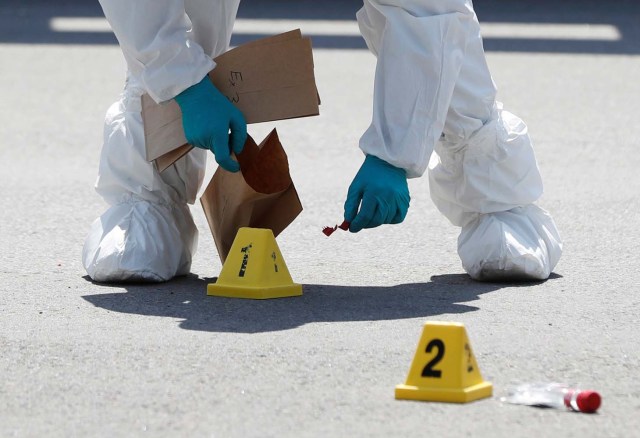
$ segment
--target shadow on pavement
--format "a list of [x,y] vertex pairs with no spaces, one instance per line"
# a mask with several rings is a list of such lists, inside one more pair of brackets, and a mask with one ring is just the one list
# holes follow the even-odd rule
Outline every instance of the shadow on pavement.
[[[484,39],[486,51],[612,54],[640,54],[640,2],[636,0],[618,0],[611,2],[592,0],[569,0],[561,2],[554,0],[476,0],[475,8],[481,23],[512,23],[603,24],[615,26],[620,34],[620,39],[612,40],[585,39],[581,40],[542,38],[537,39],[490,37]],[[110,31],[56,31],[51,28],[51,19],[55,17],[102,18],[103,14],[98,1],[88,2],[81,0],[63,0],[52,2],[45,0],[3,0],[0,6],[0,43],[41,44],[80,44],[109,45],[118,44],[116,39]],[[362,5],[362,0],[242,0],[237,18],[269,20],[285,19],[290,20],[355,20],[355,13]],[[346,35],[312,35],[314,48],[355,49],[367,49],[361,36]],[[232,39],[233,46],[267,35],[261,34],[235,34]]]
[[82,296],[85,300],[100,308],[123,313],[184,319],[179,327],[189,330],[216,332],[255,333],[285,330],[316,322],[363,321],[391,320],[435,316],[443,314],[455,314],[477,311],[477,307],[461,304],[479,299],[479,295],[507,287],[530,287],[533,283],[483,283],[475,282],[465,274],[432,276],[430,282],[381,287],[345,286],[308,284],[303,286],[303,295],[298,297],[263,300],[249,300],[206,296],[206,285],[216,280],[191,275],[160,284],[140,284],[100,285],[106,288],[125,288],[126,292],[108,293]]

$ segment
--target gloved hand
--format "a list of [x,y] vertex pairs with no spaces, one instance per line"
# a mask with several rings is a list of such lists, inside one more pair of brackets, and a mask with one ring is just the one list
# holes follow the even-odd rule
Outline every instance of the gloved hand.
[[403,221],[409,208],[410,198],[405,171],[390,164],[372,155],[367,155],[365,160],[350,186],[344,208],[344,219],[350,223],[349,230],[355,233],[364,228],[372,228],[384,224],[396,224]]
[[231,150],[237,155],[241,152],[247,137],[246,123],[243,115],[213,84],[206,75],[203,80],[180,93],[175,98],[181,109],[183,126],[187,141],[194,146],[212,151],[219,165],[230,172],[237,172],[240,168],[239,163],[231,158]]

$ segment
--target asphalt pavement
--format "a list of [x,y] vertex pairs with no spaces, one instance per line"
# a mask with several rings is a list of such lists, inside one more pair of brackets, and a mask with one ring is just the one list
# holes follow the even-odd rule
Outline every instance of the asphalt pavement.
[[[125,67],[117,42],[106,26],[98,5],[77,0],[57,2],[5,0],[0,6],[0,255],[0,437],[188,436],[197,437],[632,437],[640,431],[640,252],[640,124],[638,120],[640,93],[640,7],[636,1],[477,1],[476,9],[483,26],[488,60],[504,106],[527,121],[546,188],[539,205],[552,213],[564,239],[564,255],[549,281],[529,283],[477,283],[465,274],[456,253],[457,229],[439,214],[429,199],[427,178],[410,180],[412,204],[405,223],[352,234],[341,232],[325,238],[321,227],[340,222],[347,188],[362,160],[357,142],[370,120],[375,58],[367,50],[353,23],[358,1],[244,1],[233,45],[287,28],[299,27],[313,38],[316,79],[322,101],[321,116],[250,126],[250,133],[259,139],[275,126],[286,149],[304,212],[277,240],[293,279],[304,286],[302,297],[260,301],[207,297],[206,287],[222,269],[200,205],[192,208],[201,236],[191,275],[162,284],[101,285],[89,281],[79,259],[89,225],[106,207],[93,188],[99,160],[104,113],[123,87]],[[465,405],[394,400],[394,387],[405,381],[426,321],[463,322],[484,380],[493,382],[494,396]],[[504,404],[499,399],[511,384],[558,380],[598,390],[604,399],[600,411],[592,415]]]

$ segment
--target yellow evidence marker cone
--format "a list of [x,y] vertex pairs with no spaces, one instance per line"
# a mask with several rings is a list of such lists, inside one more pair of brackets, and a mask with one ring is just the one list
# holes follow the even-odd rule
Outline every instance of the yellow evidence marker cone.
[[426,322],[424,326],[421,338],[405,384],[397,385],[395,389],[395,399],[464,403],[492,396],[492,383],[483,381],[463,324],[451,322]]
[[244,227],[239,229],[221,271],[216,283],[209,284],[207,288],[207,295],[240,298],[263,299],[286,297],[302,295],[302,285],[293,282],[271,229],[252,228]]

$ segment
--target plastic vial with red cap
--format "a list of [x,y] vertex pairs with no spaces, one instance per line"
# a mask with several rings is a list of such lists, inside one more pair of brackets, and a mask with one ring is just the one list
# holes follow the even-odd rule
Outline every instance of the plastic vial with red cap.
[[501,401],[513,404],[564,409],[586,413],[595,413],[600,406],[601,402],[601,397],[596,391],[579,389],[575,386],[561,383],[529,383],[516,386],[509,390],[506,396],[502,397]]

